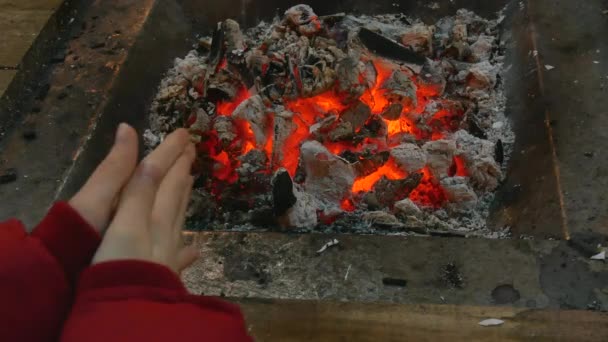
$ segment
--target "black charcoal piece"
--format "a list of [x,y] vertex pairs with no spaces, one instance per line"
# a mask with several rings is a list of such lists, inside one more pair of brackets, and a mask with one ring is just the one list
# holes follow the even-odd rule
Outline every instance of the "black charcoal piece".
[[405,62],[422,66],[426,60],[425,56],[420,55],[392,40],[370,30],[362,27],[358,35],[362,43],[371,51],[381,56]]
[[273,187],[272,191],[273,197],[273,206],[274,212],[276,216],[282,216],[295,204],[297,200],[293,192],[293,183],[289,174],[287,171],[279,171],[275,176],[273,180]]

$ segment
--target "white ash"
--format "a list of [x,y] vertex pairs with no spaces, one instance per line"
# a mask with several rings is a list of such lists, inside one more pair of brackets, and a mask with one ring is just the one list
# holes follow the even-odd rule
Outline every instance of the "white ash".
[[453,140],[448,140],[442,139],[440,140],[430,141],[426,143],[422,147],[427,156],[427,164],[430,169],[436,178],[440,180],[448,175],[448,172],[453,162],[453,159],[457,149],[456,144]]
[[286,215],[287,221],[287,227],[308,228],[313,228],[318,224],[316,211],[320,205],[315,197],[311,194],[303,189],[298,185],[294,184],[294,194],[297,200],[294,206],[288,210]]
[[233,117],[243,119],[248,121],[254,133],[257,146],[262,146],[266,140],[266,134],[268,122],[268,117],[266,114],[266,108],[260,95],[254,95],[244,101],[236,108],[232,114]]
[[[461,49],[456,58],[427,59],[427,64],[420,69],[412,68],[417,74],[420,83],[432,85],[441,84],[440,95],[444,92],[447,83],[460,83],[456,93],[475,102],[479,112],[475,117],[488,139],[475,138],[466,133],[457,132],[436,141],[418,141],[412,136],[402,135],[403,144],[392,149],[391,154],[403,171],[414,172],[426,159],[429,167],[448,193],[451,204],[442,209],[424,208],[407,199],[394,203],[393,212],[400,218],[405,215],[408,225],[417,224],[430,229],[447,230],[499,238],[509,235],[507,231],[489,232],[485,224],[493,194],[486,191],[495,188],[504,176],[514,138],[510,122],[504,115],[505,103],[504,89],[497,79],[504,79],[503,57],[498,47],[504,47],[506,43],[498,39],[497,27],[503,17],[499,14],[495,20],[486,20],[467,10],[458,10],[456,15],[443,18],[433,25],[426,24],[419,19],[407,17],[401,14],[346,16],[340,24],[348,29],[347,47],[360,50],[356,37],[358,29],[364,26],[397,42],[401,42],[428,56],[442,53],[441,49],[456,45]],[[269,63],[269,56],[249,47],[259,46],[261,40],[282,38],[273,48],[296,58],[309,54],[309,46],[314,41],[312,56],[320,61],[320,66],[310,72],[318,76],[311,82],[303,84],[303,96],[310,96],[329,89],[338,78],[351,86],[342,88],[341,92],[351,92],[353,99],[375,79],[375,70],[362,66],[357,57],[338,48],[333,41],[322,37],[311,38],[317,31],[318,18],[311,8],[304,5],[290,9],[284,19],[277,18],[271,23],[264,22],[241,33],[234,21],[225,21],[224,25],[230,31],[228,43],[230,50],[244,50],[247,67],[254,69]],[[152,148],[158,145],[167,133],[181,126],[188,115],[194,115],[196,119],[190,128],[191,132],[203,132],[213,127],[221,131],[222,141],[228,143],[236,129],[229,119],[216,120],[198,105],[203,84],[209,76],[208,58],[193,50],[182,59],[178,59],[162,81],[151,109],[150,128],[144,135],[145,147]],[[301,198],[298,208],[291,213],[294,226],[309,229],[318,224],[315,211],[322,209],[326,212],[338,209],[341,200],[349,194],[354,178],[354,172],[346,161],[330,153],[320,144],[306,142],[301,147],[302,155],[324,156],[320,159],[307,157],[304,167],[308,173],[305,183],[294,185],[296,197]],[[265,120],[269,112],[281,111],[264,103],[261,90],[254,86],[251,98],[239,107],[237,116],[248,121],[259,147],[265,141],[269,123]],[[460,156],[465,160],[470,176],[464,179],[448,175],[454,156]],[[275,149],[291,130],[290,115],[278,115],[280,130],[274,133],[280,140],[274,143]],[[341,62],[344,67],[352,67],[362,71],[367,84],[337,71]],[[493,159],[493,148],[499,139],[504,147],[504,162],[499,166]],[[354,128],[346,124],[333,133],[333,138],[338,140],[349,135]],[[324,123],[340,120],[338,116],[328,118],[308,128],[317,133]],[[235,88],[228,82],[226,92],[234,95]],[[417,100],[411,93],[400,97],[406,100]],[[232,229],[252,229],[245,225],[231,227],[223,226]],[[289,25],[297,31],[284,32]],[[352,217],[362,218],[361,213],[355,212]],[[353,56],[353,61],[344,60]]]
[[464,177],[448,177],[441,180],[440,183],[443,187],[447,195],[449,201],[458,205],[458,208],[471,209],[475,207],[477,203],[478,199],[477,195],[469,185],[467,179]]
[[407,216],[411,216],[418,217],[422,216],[422,211],[411,199],[407,198],[402,200],[395,203],[394,207],[396,212]]
[[414,144],[410,143],[405,143],[391,149],[390,153],[397,163],[401,169],[409,173],[415,172],[420,170],[427,165],[427,155],[421,148]]
[[355,173],[351,165],[346,161],[331,153],[320,143],[316,141],[306,141],[301,148],[301,159],[307,176],[303,185],[305,190],[314,196],[327,207],[339,207],[341,200],[349,195],[355,179]]

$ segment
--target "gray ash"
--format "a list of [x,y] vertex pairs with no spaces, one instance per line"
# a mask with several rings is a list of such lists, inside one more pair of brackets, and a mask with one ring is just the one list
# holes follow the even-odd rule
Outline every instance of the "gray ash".
[[282,18],[243,31],[234,20],[226,20],[218,24],[213,37],[200,38],[198,47],[182,59],[178,58],[161,83],[151,109],[149,129],[143,135],[148,150],[157,146],[168,133],[180,127],[188,128],[199,153],[194,170],[198,176],[189,212],[191,227],[216,230],[287,229],[291,231],[353,232],[366,233],[479,235],[502,238],[507,232],[489,232],[485,224],[494,192],[504,176],[515,137],[504,114],[505,98],[501,78],[504,58],[498,33],[498,19],[487,20],[463,9],[430,25],[403,15],[354,16],[345,14],[320,17],[308,5],[298,5],[289,9]]

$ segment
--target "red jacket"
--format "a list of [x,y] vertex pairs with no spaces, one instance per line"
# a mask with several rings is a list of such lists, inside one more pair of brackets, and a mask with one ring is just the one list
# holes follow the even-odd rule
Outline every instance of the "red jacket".
[[67,342],[124,341],[251,341],[247,334],[242,316],[238,307],[214,298],[189,295],[175,272],[158,264],[129,260],[103,263],[87,267],[100,242],[100,236],[66,203],[60,202],[55,204],[48,214],[29,236],[20,221],[12,220],[0,224],[0,341],[30,342],[59,340]]

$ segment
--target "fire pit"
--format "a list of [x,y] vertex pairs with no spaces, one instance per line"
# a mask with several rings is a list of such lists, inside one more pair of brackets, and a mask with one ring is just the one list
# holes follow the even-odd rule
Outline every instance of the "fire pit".
[[199,152],[195,172],[198,176],[190,209],[191,225],[213,229],[247,230],[272,227],[285,229],[354,232],[457,232],[476,235],[498,235],[485,229],[489,205],[502,178],[515,135],[504,115],[505,99],[501,79],[505,45],[499,39],[501,15],[489,21],[464,8],[430,25],[402,14],[356,16],[343,13],[318,17],[309,5],[297,5],[288,9],[282,16],[243,31],[236,21],[229,19],[219,23],[212,37],[200,37],[197,48],[178,60],[161,83],[151,110],[150,127],[144,134],[146,145],[152,149],[170,132],[179,127],[187,127]]

